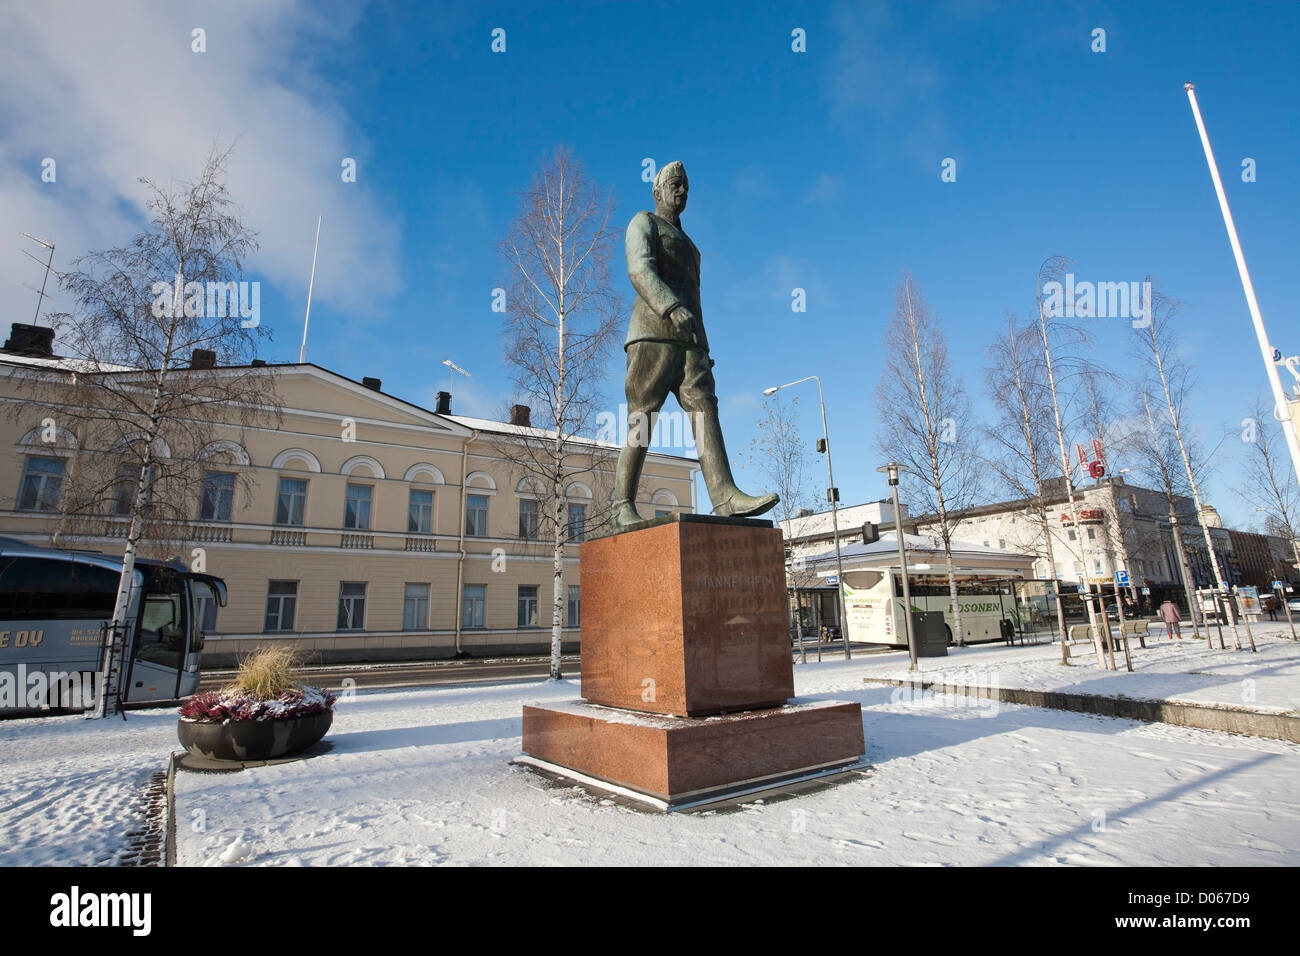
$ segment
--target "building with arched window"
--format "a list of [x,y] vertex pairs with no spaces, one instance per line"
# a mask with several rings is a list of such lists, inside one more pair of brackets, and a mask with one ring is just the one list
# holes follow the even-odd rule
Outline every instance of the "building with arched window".
[[[290,641],[322,661],[410,659],[541,651],[549,646],[553,606],[554,510],[559,510],[566,564],[561,602],[567,648],[578,646],[581,598],[578,545],[607,515],[616,447],[594,440],[572,439],[565,448],[574,473],[559,504],[521,465],[554,434],[528,425],[527,410],[516,407],[516,422],[503,422],[453,415],[450,394],[440,393],[433,411],[384,392],[376,379],[356,381],[310,363],[266,366],[283,403],[279,424],[240,428],[200,449],[202,485],[194,489],[187,539],[175,555],[227,580],[228,606],[204,606],[205,664],[225,664],[266,641]],[[27,413],[14,378],[36,367],[58,372],[63,359],[0,352],[0,400],[12,414],[0,416],[0,493],[0,534],[48,545],[60,524],[65,481],[80,449],[78,436],[68,429],[45,427],[35,406]],[[691,510],[695,459],[653,452],[647,457],[638,506],[643,515]],[[121,553],[127,520],[108,503],[103,513],[55,542],[62,547]]]

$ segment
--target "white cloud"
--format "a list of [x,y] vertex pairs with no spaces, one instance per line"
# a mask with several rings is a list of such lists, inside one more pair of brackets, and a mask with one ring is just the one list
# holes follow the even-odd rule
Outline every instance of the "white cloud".
[[[295,0],[226,3],[202,7],[121,0],[103,4],[9,4],[0,13],[0,223],[14,236],[24,230],[57,243],[56,269],[87,250],[126,243],[142,224],[143,176],[161,183],[195,177],[214,142],[236,143],[227,184],[261,246],[245,267],[252,274],[304,300],[317,214],[324,216],[313,302],[375,314],[375,300],[398,291],[401,220],[381,203],[367,183],[378,159],[339,107],[334,85],[314,67],[321,50],[348,37],[359,15],[331,9],[328,17]],[[12,299],[19,282],[39,282],[40,268],[13,250],[13,240],[0,247],[0,283]],[[357,159],[358,183],[343,184],[338,173],[344,156]],[[46,155],[57,161],[57,183],[42,183],[39,164]],[[191,51],[191,30],[206,30],[206,53]],[[23,308],[9,318],[31,321]]]

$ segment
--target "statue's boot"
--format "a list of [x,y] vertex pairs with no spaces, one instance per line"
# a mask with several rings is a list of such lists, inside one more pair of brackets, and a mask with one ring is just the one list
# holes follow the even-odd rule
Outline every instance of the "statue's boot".
[[745,517],[761,515],[774,507],[779,501],[779,495],[774,492],[753,497],[743,492],[735,485],[726,453],[716,408],[692,416],[699,429],[696,435],[696,450],[715,515],[722,516]]
[[633,442],[623,447],[618,458],[615,481],[613,508],[609,525],[616,531],[623,530],[632,525],[643,520],[635,508],[636,479],[640,472],[648,449]]

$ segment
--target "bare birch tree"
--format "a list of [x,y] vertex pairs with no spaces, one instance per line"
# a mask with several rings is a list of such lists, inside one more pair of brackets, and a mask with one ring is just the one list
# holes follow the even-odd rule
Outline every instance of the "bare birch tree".
[[882,452],[908,467],[904,477],[920,506],[935,513],[945,557],[956,644],[965,644],[951,543],[961,519],[955,515],[974,501],[978,476],[975,465],[974,428],[962,382],[950,362],[946,338],[937,319],[933,318],[912,277],[905,274],[897,290],[895,314],[885,334],[885,356],[877,392],[877,406],[881,421]]
[[[1067,328],[1060,320],[1062,316],[1054,313],[1046,306],[1044,288],[1049,281],[1059,283],[1072,263],[1063,256],[1052,256],[1043,262],[1038,272],[1036,301],[1039,339],[1043,354],[1052,411],[1052,422],[1058,447],[1061,474],[1070,509],[1070,521],[1076,540],[1082,541],[1072,478],[1072,469],[1065,439],[1065,415],[1058,372],[1059,362],[1054,358],[1053,339],[1064,339],[1078,343],[1085,337],[1077,326]],[[1089,585],[1086,606],[1099,664],[1103,669],[1107,667],[1098,623]]]
[[[817,501],[808,477],[808,449],[801,435],[797,417],[798,396],[785,403],[778,392],[763,404],[763,415],[757,422],[758,433],[741,454],[739,465],[755,470],[766,478],[765,486],[773,488],[781,497],[773,515],[781,526],[789,529],[789,538],[786,543],[786,562],[787,580],[795,592],[819,583],[816,574],[808,569],[804,555],[796,552],[792,542],[802,534],[810,520],[800,515],[801,511],[814,510]],[[802,642],[802,623],[796,612],[796,622]]]
[[1290,543],[1298,570],[1300,567],[1300,546],[1297,542],[1297,530],[1300,526],[1300,492],[1297,488],[1296,476],[1285,455],[1284,449],[1278,449],[1275,429],[1266,427],[1264,423],[1273,415],[1273,408],[1262,399],[1257,398],[1252,413],[1252,425],[1248,451],[1243,467],[1243,486],[1237,490],[1241,496],[1266,515],[1266,524],[1270,533],[1286,537]]
[[[100,717],[115,711],[116,701],[110,693],[109,662],[121,651],[136,557],[145,544],[168,546],[193,537],[195,512],[201,513],[205,471],[224,455],[222,443],[250,423],[278,417],[279,403],[269,369],[249,366],[258,338],[268,333],[242,293],[243,259],[256,248],[256,236],[244,226],[224,183],[230,150],[213,148],[196,180],[164,187],[144,179],[149,226],[124,247],[88,253],[59,278],[61,287],[75,303],[73,312],[52,315],[66,359],[33,373],[27,383],[36,409],[75,440],[77,451],[66,487],[57,534],[84,531],[87,522],[99,524],[96,536],[104,534],[105,512],[125,527],[123,569],[112,622],[113,644],[105,654],[98,707]],[[248,472],[232,472],[237,482],[248,484]]]
[[[1140,387],[1137,402],[1143,426],[1133,446],[1139,469],[1150,481],[1157,481],[1166,501],[1169,513],[1174,546],[1193,628],[1193,637],[1199,637],[1197,626],[1199,606],[1195,598],[1195,583],[1191,575],[1185,547],[1179,525],[1178,498],[1184,496],[1186,477],[1178,466],[1179,452],[1166,418],[1157,414],[1158,402],[1153,396],[1156,387],[1150,382],[1145,382]],[[1213,641],[1207,627],[1207,641]]]
[[[1168,416],[1168,422],[1178,448],[1217,585],[1226,600],[1231,598],[1228,587],[1215,551],[1188,442],[1184,432],[1184,414],[1186,400],[1190,393],[1188,369],[1178,354],[1172,324],[1180,306],[1175,299],[1152,289],[1146,322],[1136,332],[1141,355],[1150,372],[1159,384]],[[1234,615],[1227,615],[1235,650],[1242,650]],[[1256,649],[1252,637],[1248,634],[1252,651]]]
[[1052,439],[1051,409],[1043,352],[1035,347],[1037,332],[1033,327],[1019,325],[1013,316],[1007,315],[1005,332],[990,345],[989,392],[995,415],[993,425],[985,430],[985,465],[1021,499],[1027,501],[1027,510],[1038,528],[1040,537],[1031,544],[1034,551],[1046,560],[1052,582],[1063,664],[1068,663],[1069,646],[1062,600],[1059,589],[1060,574],[1056,565],[1052,526],[1047,514],[1046,482],[1052,471],[1050,446]]
[[[509,273],[504,327],[505,357],[516,392],[538,414],[536,425],[553,433],[547,443],[514,443],[511,462],[540,491],[538,535],[549,536],[553,561],[550,677],[561,679],[561,644],[565,603],[564,572],[565,547],[568,540],[567,489],[573,481],[607,467],[610,459],[595,444],[573,441],[590,432],[600,400],[599,386],[619,329],[618,298],[612,289],[609,268],[613,235],[610,224],[614,208],[612,192],[602,194],[570,152],[559,148],[520,196],[520,207],[500,248]],[[605,504],[609,499],[597,493],[591,501],[594,508]]]
[[[1106,482],[1111,505],[1106,524],[1106,532],[1111,545],[1111,556],[1117,569],[1122,568],[1129,572],[1130,599],[1137,604],[1135,577],[1130,562],[1128,533],[1120,517],[1120,499],[1116,490],[1116,481],[1121,470],[1119,465],[1131,456],[1135,429],[1133,421],[1122,416],[1114,397],[1124,386],[1123,380],[1115,373],[1092,364],[1081,373],[1084,418],[1094,438],[1100,443],[1105,474],[1097,483]],[[1116,581],[1116,598],[1120,616],[1123,621],[1123,601]]]

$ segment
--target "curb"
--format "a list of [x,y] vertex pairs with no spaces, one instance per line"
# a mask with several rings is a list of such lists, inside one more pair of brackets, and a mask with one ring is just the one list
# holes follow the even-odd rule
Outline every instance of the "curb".
[[176,867],[177,848],[176,843],[175,798],[174,787],[177,763],[176,752],[169,753],[166,774],[166,814],[164,844],[164,867]]
[[891,686],[911,686],[940,693],[997,700],[1001,702],[1201,729],[1300,743],[1300,714],[1294,712],[1268,713],[1232,705],[1195,703],[1013,688],[994,688],[934,681],[866,677],[863,682]]

